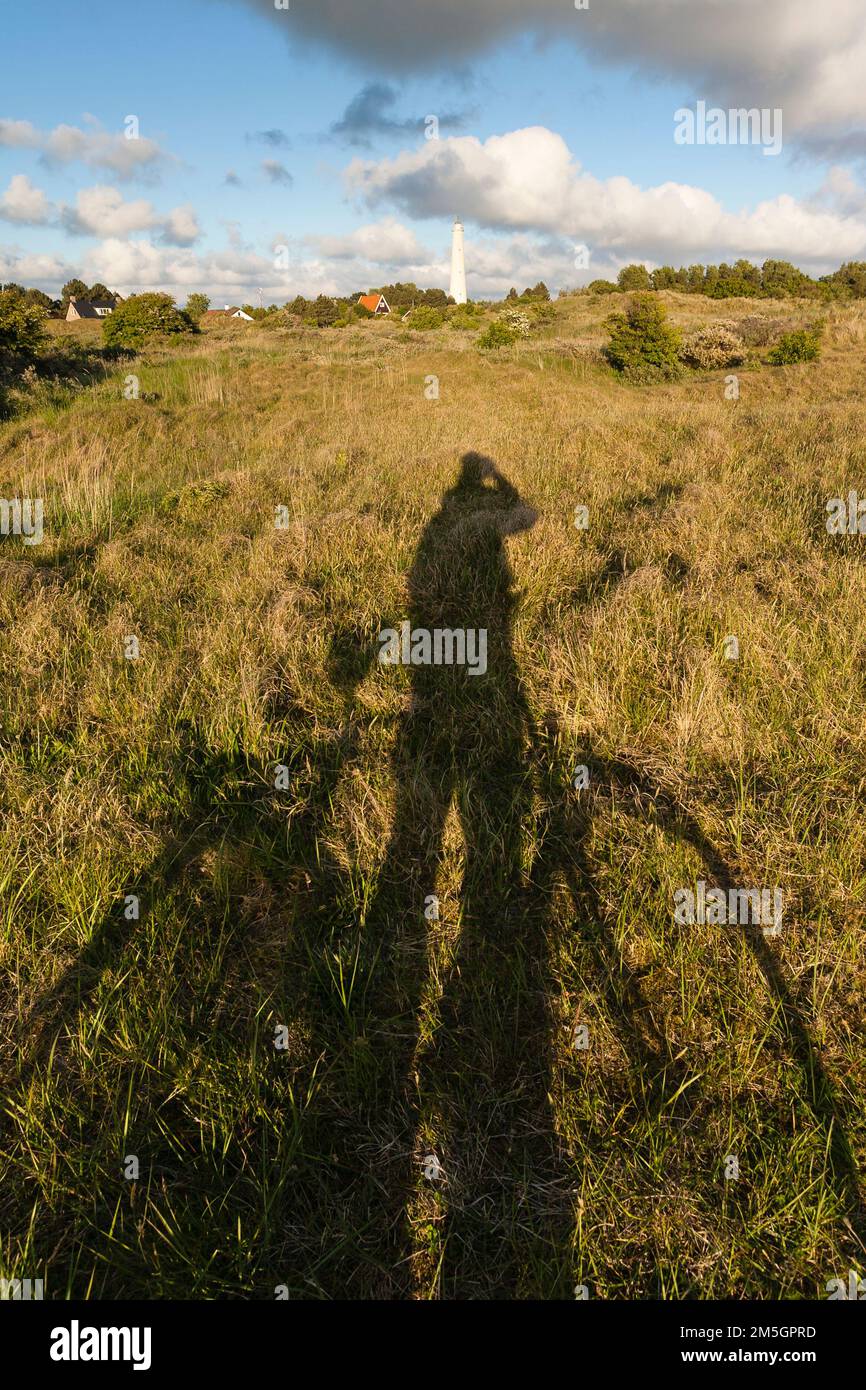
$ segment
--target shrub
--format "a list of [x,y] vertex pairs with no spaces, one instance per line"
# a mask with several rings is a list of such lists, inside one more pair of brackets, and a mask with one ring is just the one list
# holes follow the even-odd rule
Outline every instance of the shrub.
[[448,326],[455,330],[476,330],[482,328],[483,318],[474,308],[470,309],[466,306],[460,306],[457,310],[448,315]]
[[530,326],[537,326],[548,322],[555,321],[557,317],[557,312],[553,303],[536,303],[530,307]]
[[830,276],[822,277],[822,281],[825,286],[842,294],[858,298],[866,296],[866,262],[849,262],[844,264]]
[[297,327],[297,319],[288,306],[283,307],[275,309],[267,314],[261,321],[261,327],[268,329],[285,329]]
[[440,328],[444,321],[443,315],[438,309],[423,304],[412,310],[407,326],[417,331],[431,330]]
[[483,351],[511,346],[517,341],[518,334],[500,319],[492,323],[478,339],[476,346]]
[[652,282],[649,273],[643,264],[630,264],[622,269],[619,273],[617,283],[619,290],[628,292],[635,291],[649,291],[652,287]]
[[815,284],[811,279],[790,262],[779,260],[766,260],[763,265],[761,275],[761,284],[762,292],[765,296],[775,298],[793,297],[803,295],[814,294]]
[[709,298],[718,299],[755,297],[760,293],[759,289],[747,280],[732,276],[728,278],[717,280],[711,289],[707,291]]
[[322,294],[318,296],[314,303],[310,306],[312,319],[318,328],[332,326],[340,315],[338,306],[335,300]]
[[612,335],[603,355],[613,367],[634,381],[647,382],[676,378],[681,370],[679,360],[680,334],[668,322],[664,303],[651,294],[637,294],[630,302],[625,314],[613,314],[607,321]]
[[197,324],[204,314],[210,308],[210,300],[208,296],[202,293],[193,293],[188,296],[185,311],[190,318]]
[[499,322],[504,323],[514,334],[518,338],[524,338],[529,336],[531,328],[531,320],[525,312],[517,308],[509,307],[501,314]]
[[44,340],[45,309],[41,305],[29,302],[12,290],[0,292],[0,374],[12,373],[23,369],[33,361]]
[[0,418],[5,417],[11,410],[8,388],[31,369],[44,338],[45,309],[39,304],[29,302],[12,290],[0,292]]
[[736,332],[745,345],[753,347],[763,347],[768,345],[782,332],[787,330],[791,325],[789,320],[773,319],[755,313],[738,320],[734,326]]
[[103,322],[103,340],[106,345],[139,349],[149,338],[159,335],[197,332],[196,327],[189,315],[177,308],[170,295],[162,293],[144,293],[130,297],[117,307]]
[[589,283],[587,287],[588,292],[594,294],[607,294],[616,293],[618,289],[617,285],[609,280],[601,279],[597,279]]
[[745,355],[743,344],[732,324],[719,321],[696,331],[683,342],[680,352],[681,359],[690,366],[700,369],[708,370],[740,365],[744,361]]
[[768,355],[767,360],[771,365],[784,365],[817,360],[820,355],[821,346],[820,342],[821,328],[817,326],[810,329],[800,329],[784,334]]

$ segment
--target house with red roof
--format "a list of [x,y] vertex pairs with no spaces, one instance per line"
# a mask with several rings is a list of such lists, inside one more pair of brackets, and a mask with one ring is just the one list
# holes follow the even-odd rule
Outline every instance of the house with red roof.
[[391,312],[386,299],[381,293],[371,293],[373,294],[361,295],[358,301],[359,305],[364,307],[373,314],[387,314]]

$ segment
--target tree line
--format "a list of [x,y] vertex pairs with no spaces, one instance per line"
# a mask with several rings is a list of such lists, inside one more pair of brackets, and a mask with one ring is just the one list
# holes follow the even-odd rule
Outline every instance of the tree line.
[[109,290],[105,285],[99,282],[89,286],[82,280],[75,278],[70,280],[64,285],[59,299],[53,299],[39,288],[24,286],[15,282],[0,283],[0,292],[8,294],[27,303],[39,306],[48,314],[65,316],[72,297],[88,302],[98,301],[116,303],[119,298],[118,294]]
[[[421,289],[412,282],[396,282],[354,292],[347,296],[330,296],[322,294],[312,299],[300,295],[282,305],[272,304],[265,308],[246,303],[239,306],[253,318],[261,319],[283,310],[317,326],[329,326],[343,319],[369,316],[369,311],[358,303],[362,295],[383,293],[392,311],[402,313],[421,306],[442,310],[455,302],[444,290],[437,288]],[[87,302],[102,301],[116,304],[121,297],[100,282],[89,286],[81,279],[72,279],[63,286],[60,298],[53,299],[41,290],[12,282],[0,285],[0,291],[26,303],[40,306],[48,315],[65,317],[72,297]],[[199,320],[211,305],[210,297],[196,292],[187,296],[186,310],[195,321]]]
[[702,295],[717,299],[740,297],[782,298],[799,297],[827,300],[835,298],[866,297],[866,262],[847,262],[831,274],[814,279],[788,261],[768,258],[760,267],[742,258],[731,264],[711,265],[697,264],[687,267],[663,266],[651,271],[643,264],[629,264],[620,271],[616,282],[598,278],[585,288],[590,293],[636,292],[669,290]]
[[[797,297],[821,300],[866,297],[866,262],[846,262],[831,274],[814,279],[787,260],[769,259],[759,266],[740,258],[732,264],[698,264],[677,268],[667,265],[651,270],[639,262],[623,267],[616,280],[596,279],[583,289],[560,292],[601,294],[671,290],[718,299],[747,297],[779,299]],[[342,296],[319,295],[313,299],[300,295],[280,306],[275,303],[263,308],[246,303],[240,307],[254,319],[265,319],[275,314],[291,315],[317,327],[341,326],[357,318],[369,317],[371,312],[358,302],[363,294],[383,294],[393,312],[403,314],[412,309],[444,310],[455,303],[442,288],[421,289],[412,282],[396,282]],[[44,314],[65,317],[71,297],[87,301],[99,300],[117,304],[121,297],[100,282],[89,286],[77,277],[64,285],[59,299],[53,299],[40,289],[11,282],[0,285],[5,300],[40,308]],[[505,302],[540,305],[550,300],[550,293],[543,281],[519,294],[511,287]],[[185,313],[197,323],[211,304],[207,295],[196,293],[188,295]]]

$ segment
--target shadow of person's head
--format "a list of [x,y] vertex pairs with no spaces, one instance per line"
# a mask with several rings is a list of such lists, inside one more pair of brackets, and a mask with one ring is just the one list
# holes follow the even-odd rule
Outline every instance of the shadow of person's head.
[[463,493],[482,489],[499,475],[494,461],[485,455],[472,451],[464,454],[461,459],[460,473],[457,482],[452,490]]
[[489,457],[474,451],[462,455],[458,475],[419,539],[408,580],[409,614],[412,630],[428,630],[435,645],[438,633],[457,633],[484,643],[486,682],[462,679],[463,662],[443,660],[442,666],[456,668],[451,672],[441,669],[435,658],[430,667],[421,659],[413,663],[412,683],[435,703],[447,686],[469,686],[489,704],[495,703],[498,685],[502,687],[502,703],[524,715],[524,702],[519,691],[511,637],[512,613],[518,601],[506,540],[534,526],[538,516]]
[[470,451],[461,456],[459,473],[455,483],[444,495],[440,519],[452,524],[456,518],[460,528],[453,533],[453,541],[458,543],[464,534],[462,528],[465,522],[477,534],[479,527],[499,548],[503,538],[531,529],[538,519],[538,513],[524,500],[490,457],[475,451]]

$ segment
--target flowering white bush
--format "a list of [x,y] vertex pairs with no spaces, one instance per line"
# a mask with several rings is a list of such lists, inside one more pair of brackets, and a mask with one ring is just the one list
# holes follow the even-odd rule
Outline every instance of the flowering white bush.
[[681,359],[691,366],[702,369],[709,369],[740,365],[745,359],[743,343],[731,324],[719,322],[696,331],[684,340],[680,352]]
[[519,337],[528,337],[531,329],[531,322],[526,313],[516,308],[508,308],[501,315],[501,321],[505,323],[509,329]]

